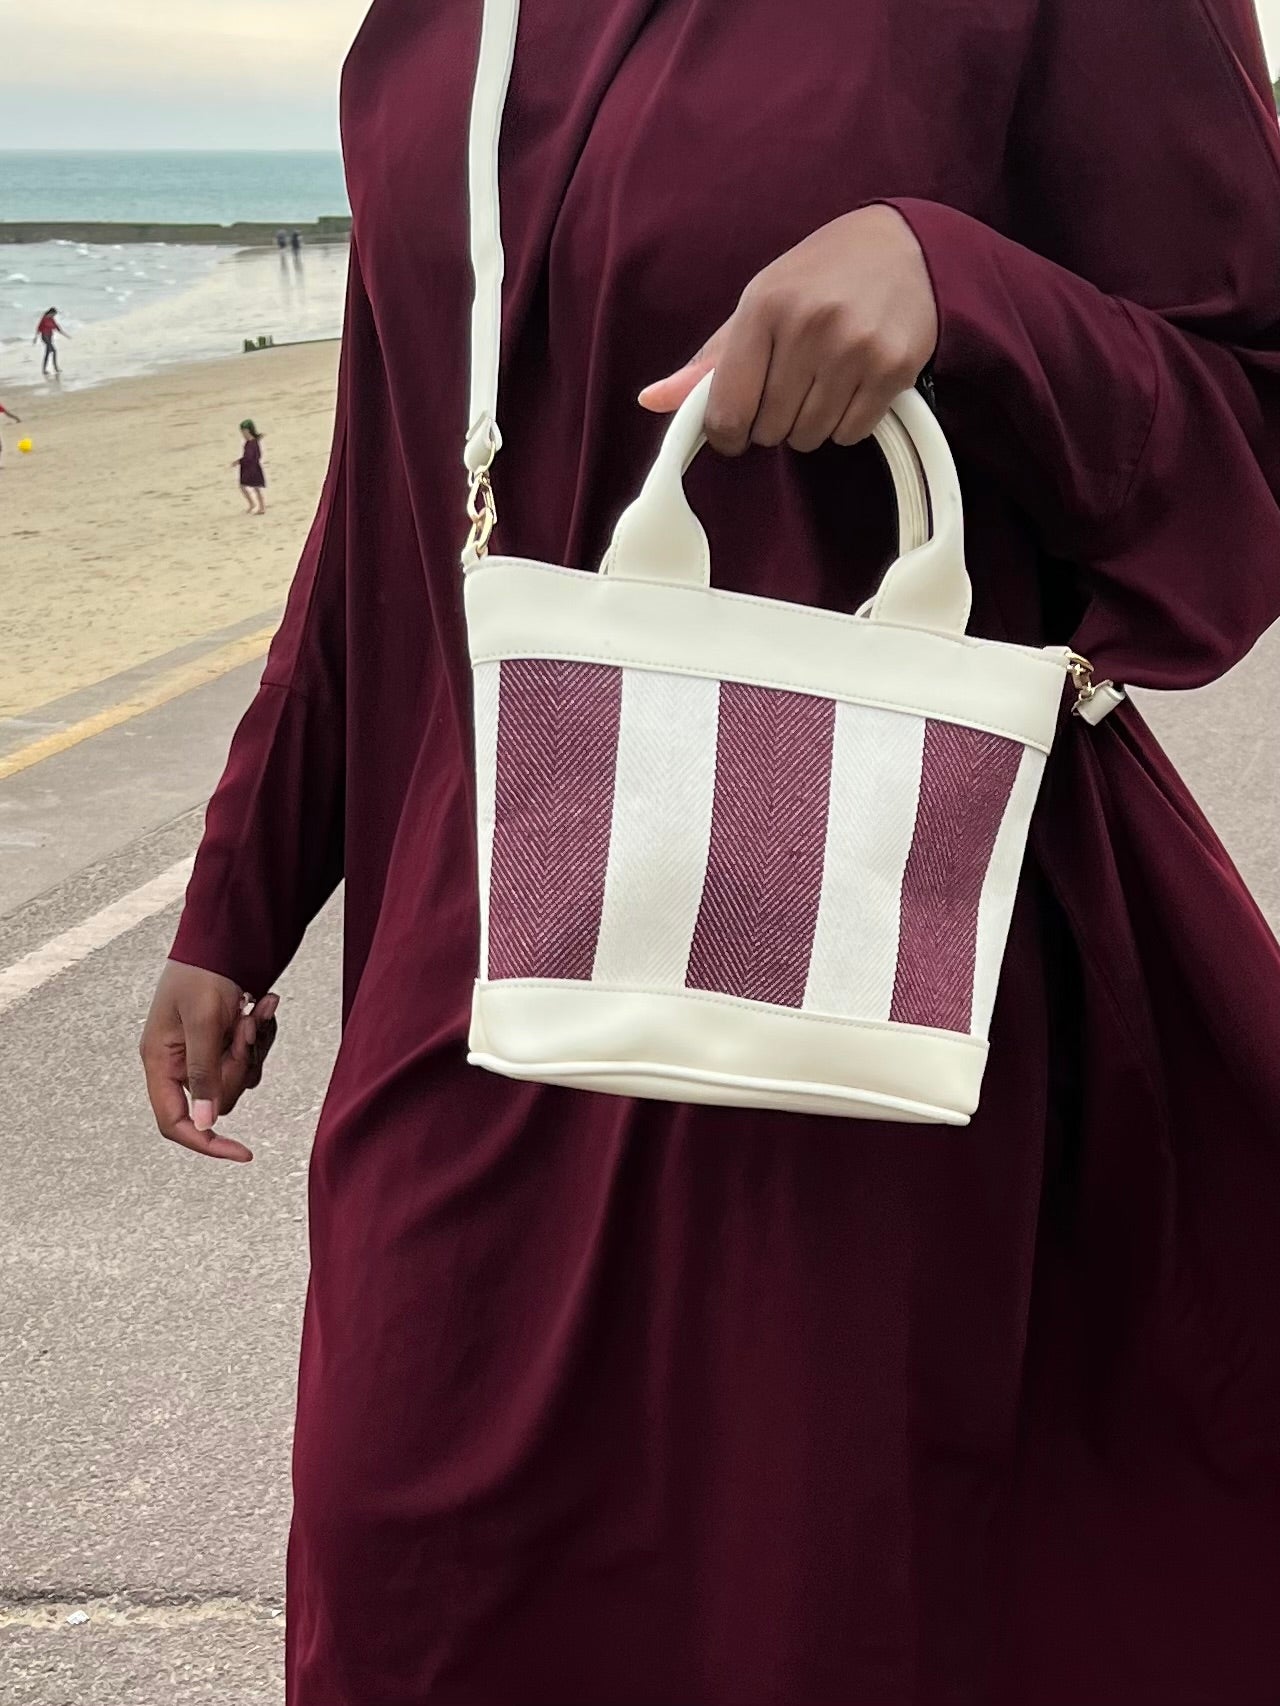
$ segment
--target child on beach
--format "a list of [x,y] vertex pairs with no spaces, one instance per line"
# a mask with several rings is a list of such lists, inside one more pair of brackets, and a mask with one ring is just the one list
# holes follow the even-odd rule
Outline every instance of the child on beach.
[[244,454],[231,465],[240,470],[240,487],[247,504],[247,513],[265,515],[264,489],[266,482],[262,464],[261,436],[251,418],[241,422],[241,430],[245,443]]
[[[0,401],[0,417],[8,418],[16,423],[20,423],[20,417],[10,411]],[[2,441],[0,441],[0,455],[2,455]]]
[[71,336],[60,325],[57,320],[58,308],[50,307],[39,321],[33,343],[43,340],[45,348],[41,373],[46,374],[52,361],[55,377],[61,377],[55,341],[55,334],[64,337]]

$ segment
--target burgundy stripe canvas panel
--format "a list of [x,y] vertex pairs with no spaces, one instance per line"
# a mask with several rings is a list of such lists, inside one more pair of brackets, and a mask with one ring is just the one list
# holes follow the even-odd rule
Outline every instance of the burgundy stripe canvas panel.
[[794,1008],[803,1004],[821,895],[836,709],[833,701],[749,685],[726,683],[721,685],[715,787],[708,867],[686,981],[686,986]]
[[490,979],[549,978],[586,981],[591,979],[602,913],[611,826],[623,672],[606,666],[547,660],[508,660],[501,663],[495,825],[490,896]]
[[979,907],[986,874],[1022,757],[1022,746],[998,735],[931,720],[926,725],[920,793],[914,835],[903,879],[899,952],[891,1014],[893,1021],[967,1033],[971,1028]]

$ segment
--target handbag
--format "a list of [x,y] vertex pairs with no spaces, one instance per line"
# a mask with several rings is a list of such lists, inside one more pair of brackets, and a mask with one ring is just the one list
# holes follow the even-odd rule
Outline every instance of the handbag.
[[874,436],[892,475],[899,516],[900,552],[868,604],[852,616],[713,588],[708,540],[684,493],[683,476],[702,445],[709,375],[674,415],[642,490],[621,517],[598,573],[492,554],[503,260],[498,197],[498,141],[515,52],[519,0],[485,0],[471,123],[472,398],[465,454],[471,531],[463,556],[466,622],[474,685],[481,946],[468,1060],[513,1079],[626,1096],[921,1123],[966,1125],[979,1102],[993,1008],[1031,817],[1069,681],[1085,720],[1099,722],[1124,696],[1067,648],[1037,649],[967,636],[970,600],[959,477],[943,430],[920,394],[902,394]]

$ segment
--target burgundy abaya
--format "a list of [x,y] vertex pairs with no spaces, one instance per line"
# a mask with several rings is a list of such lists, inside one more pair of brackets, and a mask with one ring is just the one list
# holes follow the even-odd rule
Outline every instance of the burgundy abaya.
[[[311,1284],[302,1361],[288,1611],[291,1706],[1276,1706],[1280,1684],[1280,955],[1233,868],[1131,708],[1095,732],[1070,721],[1052,764],[1008,954],[982,1111],[964,1133],[641,1104],[514,1086],[463,1064],[477,931],[465,651],[457,564],[467,348],[464,140],[481,0],[377,0],[346,71],[344,128],[356,233],[336,443],[322,506],[263,679],[214,799],[175,954],[264,992],[345,873],[347,1029],[313,1153]],[[753,274],[815,228],[868,200],[893,198],[924,245],[941,311],[936,393],[965,481],[979,633],[1076,644],[1117,680],[1185,689],[1230,668],[1280,611],[1280,171],[1275,116],[1246,0],[527,0],[502,152],[508,279],[500,549],[591,567],[663,430],[633,399],[722,323]],[[723,585],[850,610],[866,596],[891,546],[889,488],[872,450],[701,458],[690,478]]]

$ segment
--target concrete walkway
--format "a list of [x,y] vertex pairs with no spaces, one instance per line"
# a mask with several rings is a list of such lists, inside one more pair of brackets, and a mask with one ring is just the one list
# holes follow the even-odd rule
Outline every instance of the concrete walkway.
[[[281,1040],[265,1085],[232,1126],[259,1155],[247,1170],[206,1165],[162,1143],[151,1124],[135,1054],[139,1026],[176,920],[175,900],[13,1004],[0,1025],[0,1564],[0,1699],[4,1706],[258,1706],[281,1701],[282,1562],[288,1510],[287,1468],[296,1344],[305,1277],[304,1178],[309,1141],[337,1041],[339,919],[336,906],[320,921],[282,987]],[[204,800],[257,669],[247,665],[0,782],[0,972],[140,890],[195,850]],[[1280,778],[1275,757],[1280,680],[1280,637],[1225,684],[1189,699],[1147,704],[1274,920],[1280,920]]]

